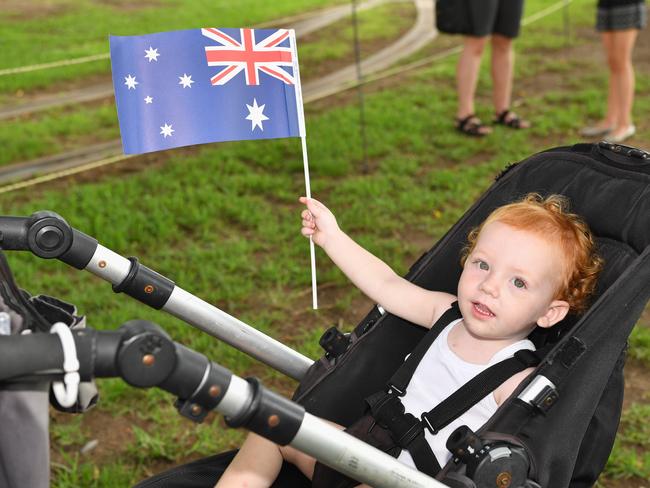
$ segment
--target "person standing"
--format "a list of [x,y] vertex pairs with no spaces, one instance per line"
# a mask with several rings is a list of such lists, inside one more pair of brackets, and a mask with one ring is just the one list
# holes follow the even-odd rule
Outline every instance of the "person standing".
[[470,33],[464,37],[463,48],[457,67],[457,80],[458,106],[455,125],[457,130],[469,136],[484,136],[492,132],[492,128],[484,124],[475,114],[474,102],[482,54],[487,43],[491,41],[491,75],[493,83],[492,97],[495,113],[494,123],[515,129],[529,128],[530,123],[520,118],[510,110],[513,80],[514,60],[513,40],[519,35],[520,25],[523,12],[524,0],[468,0],[466,4],[469,17]]
[[602,137],[609,142],[617,143],[622,142],[635,134],[636,130],[632,120],[632,112],[635,82],[634,68],[632,62],[632,53],[638,33],[647,23],[647,13],[644,0],[598,0],[596,29],[602,33],[602,41],[607,59],[609,71],[609,80],[607,104],[607,110],[604,118],[593,126],[583,128],[581,134],[586,137]]

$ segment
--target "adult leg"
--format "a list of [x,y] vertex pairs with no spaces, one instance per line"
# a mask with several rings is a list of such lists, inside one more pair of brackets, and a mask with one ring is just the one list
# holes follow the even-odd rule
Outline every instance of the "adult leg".
[[604,129],[611,130],[616,127],[618,120],[618,109],[619,77],[614,74],[611,63],[616,56],[613,45],[613,31],[607,31],[602,33],[602,43],[608,66],[608,91],[607,106],[605,115],[601,121],[595,126]]
[[492,46],[491,72],[493,83],[493,100],[495,111],[498,114],[510,108],[511,102],[514,59],[514,52],[511,39],[495,33],[492,37],[491,48]]
[[608,32],[603,35],[609,37],[609,42],[605,44],[608,64],[610,71],[610,87],[608,99],[608,112],[613,114],[611,119],[613,129],[607,137],[615,140],[630,134],[633,130],[632,115],[635,81],[634,71],[632,63],[632,54],[638,31],[634,29]]
[[492,39],[492,48],[491,71],[493,86],[493,100],[495,113],[499,122],[518,128],[526,128],[530,126],[529,122],[518,118],[514,112],[509,111],[511,105],[514,65],[514,58],[513,39],[499,34],[493,34]]
[[[479,72],[482,54],[486,45],[488,37],[480,37],[466,36],[464,39],[463,49],[457,65],[457,86],[458,100],[457,119],[460,121],[475,113],[474,101]],[[480,126],[478,128],[480,134],[488,134],[492,130],[488,127]]]

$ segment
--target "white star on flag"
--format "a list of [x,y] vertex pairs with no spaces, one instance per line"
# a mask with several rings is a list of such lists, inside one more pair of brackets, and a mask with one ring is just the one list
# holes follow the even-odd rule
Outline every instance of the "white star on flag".
[[148,104],[152,104],[153,100],[154,99],[150,96],[148,96],[144,98],[145,103]]
[[262,122],[270,119],[263,114],[264,107],[265,109],[265,104],[258,106],[255,97],[252,106],[247,104],[246,105],[249,111],[249,115],[245,118],[251,121],[252,126],[250,131],[254,131],[255,127],[259,126],[259,127],[263,132]]
[[190,87],[191,89],[191,84],[195,82],[191,79],[191,75],[190,75],[185,74],[185,72],[183,76],[179,76],[180,81],[178,82],[184,87],[182,88]]
[[158,50],[157,48],[155,49],[150,46],[148,50],[145,50],[146,55],[145,56],[149,61],[149,62],[153,61],[157,61],[157,57],[161,54],[157,52]]
[[130,74],[125,78],[125,83],[124,83],[128,88],[129,89],[133,89],[135,90],[136,85],[139,84],[136,80],[136,78]]
[[164,136],[164,138],[171,137],[173,132],[175,132],[173,128],[172,130],[172,125],[165,123],[165,125],[160,127],[161,131],[160,134]]

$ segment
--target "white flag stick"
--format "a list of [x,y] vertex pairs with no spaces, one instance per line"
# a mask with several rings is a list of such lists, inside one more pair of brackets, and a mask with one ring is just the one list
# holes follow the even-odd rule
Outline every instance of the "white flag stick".
[[[293,65],[294,77],[296,81],[295,93],[298,117],[299,130],[301,138],[305,183],[306,197],[311,198],[309,170],[306,140],[306,134],[303,105],[301,87],[295,31],[291,28],[290,33],[290,39],[293,56]],[[318,309],[317,286],[315,256],[315,249],[313,241],[310,236],[309,242],[310,246],[311,278],[312,284],[312,303],[313,309]]]

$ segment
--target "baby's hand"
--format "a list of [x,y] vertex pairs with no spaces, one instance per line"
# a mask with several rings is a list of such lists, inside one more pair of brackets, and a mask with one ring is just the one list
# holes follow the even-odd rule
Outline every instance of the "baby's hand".
[[299,201],[306,205],[306,209],[302,211],[301,215],[302,219],[302,225],[301,234],[307,237],[311,237],[314,243],[322,247],[324,246],[328,238],[340,230],[335,217],[329,209],[320,202],[312,198],[300,197]]

